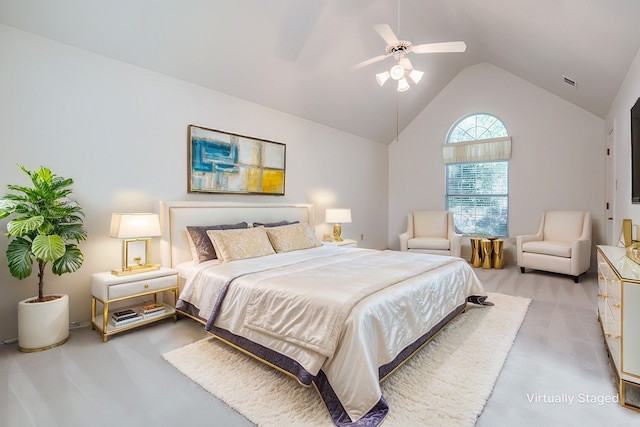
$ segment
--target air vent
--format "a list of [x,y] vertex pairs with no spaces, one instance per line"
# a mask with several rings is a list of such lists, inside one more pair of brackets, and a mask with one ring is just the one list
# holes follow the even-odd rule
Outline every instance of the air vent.
[[577,88],[577,82],[574,80],[566,76],[562,76],[563,78],[564,83],[574,88]]

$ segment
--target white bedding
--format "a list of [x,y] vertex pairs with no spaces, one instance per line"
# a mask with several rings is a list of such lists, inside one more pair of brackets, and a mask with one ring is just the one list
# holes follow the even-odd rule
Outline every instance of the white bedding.
[[356,421],[380,402],[379,367],[391,362],[404,349],[426,333],[472,295],[482,296],[486,294],[480,282],[466,261],[458,258],[401,252],[321,246],[317,248],[277,254],[227,263],[211,263],[193,264],[184,271],[190,275],[179,298],[198,308],[200,317],[209,320],[219,292],[235,277],[215,317],[215,326],[276,351],[298,362],[305,370],[314,375],[322,370],[351,420]]
[[218,259],[214,259],[201,263],[194,261],[188,261],[178,264],[175,268],[178,272],[179,276],[185,281],[189,279],[193,275],[204,268],[212,266],[220,263]]

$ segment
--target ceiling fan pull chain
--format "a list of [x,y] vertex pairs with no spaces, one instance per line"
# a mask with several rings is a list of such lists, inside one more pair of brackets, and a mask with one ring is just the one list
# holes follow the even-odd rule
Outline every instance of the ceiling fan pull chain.
[[397,90],[396,93],[396,142],[399,142],[399,96]]

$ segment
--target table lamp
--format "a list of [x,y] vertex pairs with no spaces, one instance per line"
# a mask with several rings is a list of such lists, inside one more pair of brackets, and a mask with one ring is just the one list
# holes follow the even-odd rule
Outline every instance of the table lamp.
[[122,270],[112,270],[113,275],[122,275],[138,273],[159,269],[159,265],[155,265],[151,263],[151,237],[156,237],[161,235],[158,215],[153,213],[114,213],[111,220],[110,237],[123,239],[122,256]]
[[334,241],[340,242],[344,240],[341,237],[341,223],[351,223],[351,209],[326,209],[326,223],[335,223],[333,230]]

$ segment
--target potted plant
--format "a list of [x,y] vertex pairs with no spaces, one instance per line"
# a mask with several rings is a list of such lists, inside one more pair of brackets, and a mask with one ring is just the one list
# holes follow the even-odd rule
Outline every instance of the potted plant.
[[18,313],[18,344],[21,351],[31,351],[42,350],[63,344],[69,337],[69,318],[68,295],[48,295],[44,293],[44,277],[46,268],[49,263],[53,273],[59,275],[76,271],[80,268],[83,262],[83,255],[76,244],[85,239],[87,234],[83,227],[84,214],[78,204],[68,198],[72,191],[70,187],[73,183],[73,179],[66,179],[53,174],[50,169],[41,166],[38,171],[30,171],[20,164],[21,169],[30,177],[33,187],[7,185],[8,190],[15,192],[7,194],[0,199],[0,219],[13,216],[7,226],[9,242],[6,253],[10,274],[21,280],[30,276],[33,271],[33,263],[37,264],[38,276],[38,296],[19,302]]

